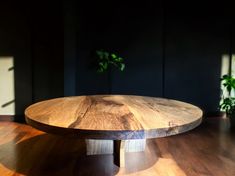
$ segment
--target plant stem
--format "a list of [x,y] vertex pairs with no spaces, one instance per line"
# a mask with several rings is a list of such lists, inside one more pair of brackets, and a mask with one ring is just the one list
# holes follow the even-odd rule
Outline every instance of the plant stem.
[[111,68],[112,70],[111,66],[108,70],[108,94],[111,94],[112,92],[112,85],[111,72]]

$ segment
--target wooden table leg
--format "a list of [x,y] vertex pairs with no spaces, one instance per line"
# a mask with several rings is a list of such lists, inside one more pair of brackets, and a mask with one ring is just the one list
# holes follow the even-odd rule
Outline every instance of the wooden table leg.
[[117,166],[122,167],[126,166],[125,165],[125,152],[141,152],[145,150],[146,140],[146,139],[125,140],[100,140],[90,139],[86,139],[87,156],[88,155],[92,155],[109,154],[113,154],[114,158],[114,162]]
[[114,146],[113,149],[114,149],[113,153],[114,157],[114,164],[115,164],[120,167],[125,167],[125,140],[114,140],[114,144],[113,142]]

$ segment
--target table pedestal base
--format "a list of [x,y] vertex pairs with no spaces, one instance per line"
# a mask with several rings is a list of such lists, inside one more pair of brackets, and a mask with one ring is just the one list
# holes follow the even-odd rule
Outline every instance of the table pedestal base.
[[120,167],[124,167],[125,165],[125,141],[123,140],[116,140],[115,139],[113,148],[114,164],[115,164]]
[[140,152],[145,150],[146,140],[147,139],[129,140],[99,140],[87,139],[86,141],[87,155],[109,154],[113,154],[114,156],[114,162],[117,166],[122,167],[126,166],[125,165],[125,152]]

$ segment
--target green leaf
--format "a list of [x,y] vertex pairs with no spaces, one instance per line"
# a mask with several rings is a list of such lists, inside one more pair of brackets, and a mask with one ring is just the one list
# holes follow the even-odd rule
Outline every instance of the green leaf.
[[114,59],[118,58],[117,57],[117,55],[115,54],[111,54],[111,57]]
[[103,65],[104,70],[107,70],[108,67],[108,63],[106,61]]
[[103,59],[104,57],[103,52],[98,50],[99,51],[96,51],[97,56],[98,54],[99,59]]
[[103,62],[99,62],[99,65],[102,69],[104,66]]
[[123,62],[124,59],[120,57],[118,58],[119,60],[119,62]]
[[119,57],[114,60],[117,62],[123,62],[123,59],[120,57]]
[[97,50],[96,53],[98,57],[99,61],[98,63],[98,67],[97,71],[99,72],[103,72],[107,70],[109,66],[109,65],[113,65],[119,69],[119,70],[123,71],[125,68],[125,63],[123,61],[124,59],[120,57],[113,53],[110,54],[109,52],[100,50]]
[[126,64],[122,63],[121,64],[120,70],[123,71],[125,69],[125,65]]
[[109,53],[108,52],[104,52],[103,54],[105,59],[108,60],[109,60]]
[[98,74],[99,73],[103,73],[104,72],[103,67],[102,69],[101,67],[97,69]]

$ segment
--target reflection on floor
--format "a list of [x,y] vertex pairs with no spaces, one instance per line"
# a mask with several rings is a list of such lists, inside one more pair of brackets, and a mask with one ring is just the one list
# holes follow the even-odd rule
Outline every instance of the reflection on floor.
[[127,153],[126,167],[120,169],[113,164],[113,155],[107,155],[85,156],[85,140],[73,139],[44,133],[34,129],[27,125],[13,122],[0,122],[0,176],[8,175],[51,176],[56,176],[93,175],[97,176],[114,175],[133,175],[176,176],[198,176],[202,175],[217,176],[231,176],[235,175],[235,131],[228,129],[228,124],[226,119],[218,118],[208,118],[197,128],[189,132],[179,135],[163,138],[148,140],[145,152],[133,153]]

